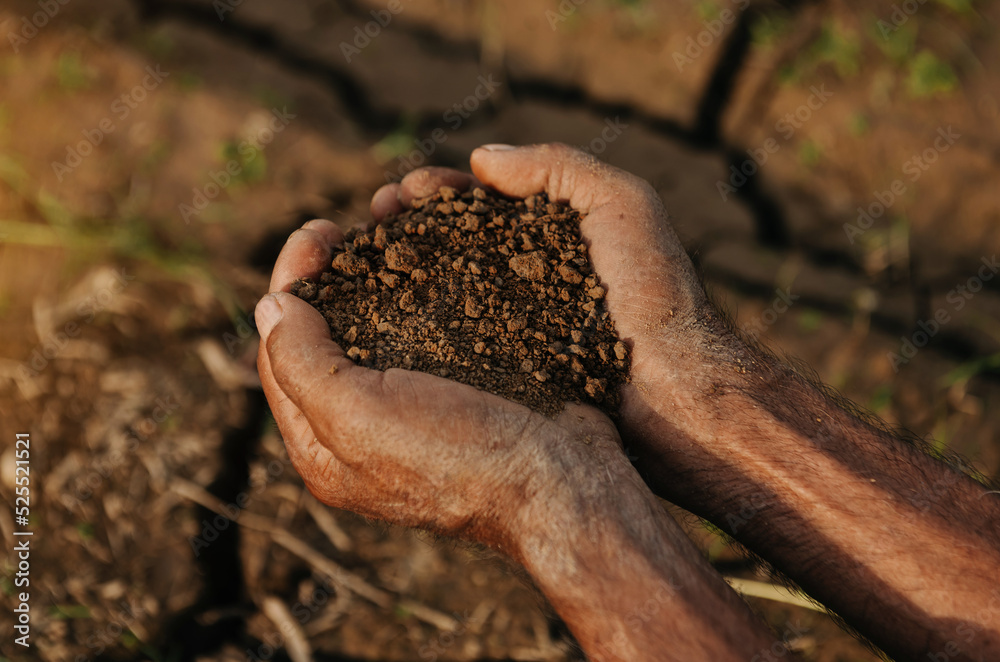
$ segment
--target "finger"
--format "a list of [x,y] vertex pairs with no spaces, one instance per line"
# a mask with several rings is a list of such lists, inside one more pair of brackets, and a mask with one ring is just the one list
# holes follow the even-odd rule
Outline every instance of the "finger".
[[[507,195],[522,198],[545,191],[551,200],[564,202],[587,215],[581,225],[583,236],[592,242],[596,269],[602,274],[604,265],[597,264],[598,255],[606,256],[609,268],[614,259],[629,259],[638,255],[654,253],[666,246],[677,242],[666,221],[667,215],[654,190],[642,179],[601,162],[592,156],[562,144],[545,144],[521,147],[491,145],[477,149],[471,155],[472,170],[483,183]],[[657,238],[662,241],[650,245],[650,241]]]
[[567,403],[562,411],[555,419],[574,434],[587,439],[587,443],[600,443],[609,445],[621,450],[622,444],[619,432],[610,418],[594,406],[580,403]]
[[314,219],[304,223],[301,229],[314,231],[322,235],[327,242],[331,246],[339,244],[343,242],[344,235],[341,229],[336,224],[329,220],[325,219]]
[[631,174],[603,163],[594,157],[566,145],[556,143],[518,147],[503,145],[488,145],[474,150],[471,156],[472,171],[482,183],[510,196],[522,198],[545,191],[552,200],[567,202],[576,209],[585,213],[614,200],[615,195],[636,194],[648,195],[652,190],[645,181]]
[[330,267],[331,247],[343,242],[343,234],[335,224],[326,220],[319,219],[310,221],[289,236],[276,261],[269,288],[269,292],[288,292],[292,283],[299,278],[309,277],[314,278]]
[[370,206],[370,210],[372,217],[376,222],[380,222],[387,216],[391,214],[398,214],[403,212],[405,208],[399,198],[401,186],[397,183],[391,183],[383,186],[378,189],[373,196]]
[[381,398],[380,385],[383,373],[357,366],[330,337],[330,330],[325,320],[311,305],[288,293],[269,294],[258,305],[257,327],[261,337],[261,345],[269,360],[268,365],[275,384],[304,415],[321,441],[331,443],[340,437],[349,436],[353,421],[377,420],[385,415],[378,413],[377,405]]
[[289,458],[296,470],[302,477],[310,491],[319,500],[330,505],[342,505],[343,483],[342,477],[346,469],[339,463],[331,452],[319,443],[314,432],[303,414],[279,387],[273,377],[269,356],[262,342],[258,354],[258,371],[262,385],[273,415],[281,433]]
[[473,175],[448,168],[436,167],[425,167],[410,172],[400,181],[399,200],[408,209],[412,200],[429,196],[434,194],[443,186],[448,186],[459,191],[465,191],[479,183]]
[[264,392],[276,421],[283,435],[288,439],[308,439],[315,436],[307,421],[298,408],[287,396],[274,379],[270,357],[266,349],[266,332],[274,326],[284,313],[280,308],[275,309],[275,303],[272,296],[266,296],[258,302],[255,311],[255,323],[263,338],[259,344],[257,362],[258,372]]
[[271,370],[269,357],[262,343],[258,351],[257,366],[263,389],[276,422],[284,438],[291,440],[306,440],[315,436],[303,414],[288,398],[275,381]]

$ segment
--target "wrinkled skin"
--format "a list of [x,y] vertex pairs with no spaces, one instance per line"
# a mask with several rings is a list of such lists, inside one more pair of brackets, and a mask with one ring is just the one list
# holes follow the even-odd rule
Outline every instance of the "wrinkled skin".
[[[311,306],[288,293],[294,279],[318,275],[330,262],[331,248],[344,240],[334,224],[316,219],[292,235],[278,258],[267,297],[257,307],[257,324],[262,337],[258,359],[260,378],[291,458],[312,493],[327,504],[400,525],[423,528],[495,547],[526,567],[593,661],[661,659],[668,648],[672,659],[736,660],[771,644],[770,635],[670,519],[624,455],[617,430],[606,416],[590,406],[569,405],[554,421],[515,403],[439,377],[396,369],[380,372],[356,366],[332,339],[325,321]],[[651,409],[650,399],[694,372],[682,366],[700,328],[691,321],[711,316],[701,288],[654,191],[643,181],[560,144],[521,148],[514,164],[500,151],[480,149],[472,154],[473,176],[445,169],[425,168],[379,190],[372,199],[371,212],[377,222],[446,185],[462,190],[484,184],[510,196],[523,197],[543,191],[586,214],[580,229],[606,292],[606,302],[632,355],[632,383],[623,388],[623,415],[641,423]],[[662,618],[675,626],[634,628],[636,612],[652,598],[663,607]]]
[[[275,267],[270,294],[258,305],[257,320],[262,339],[258,365],[267,396],[293,461],[314,495],[333,506],[494,546],[523,564],[593,660],[764,660],[774,640],[664,513],[652,490],[739,536],[739,540],[897,659],[1000,659],[1000,594],[993,579],[1000,564],[1000,502],[993,491],[864,418],[773,356],[732,333],[710,305],[654,191],[643,181],[563,145],[514,148],[490,146],[472,152],[472,176],[445,169],[423,168],[375,193],[371,214],[379,221],[445,184],[461,189],[480,183],[517,198],[544,191],[587,215],[580,227],[620,336],[632,352],[631,381],[622,390],[620,430],[643,469],[643,481],[624,456],[617,432],[606,417],[589,407],[571,406],[553,421],[508,401],[438,377],[398,370],[380,373],[355,366],[330,338],[324,319],[310,306],[287,293],[292,280],[324,270],[341,233],[328,221],[313,221],[290,238]],[[661,606],[657,620],[636,629],[635,611],[652,599]]]
[[[331,339],[328,326],[316,310],[287,292],[295,279],[316,276],[330,264],[331,248],[343,242],[342,232],[330,221],[311,221],[291,236],[276,262],[269,290],[281,311],[281,320],[263,335],[258,361],[260,377],[293,463],[312,493],[324,503],[404,526],[418,527],[502,548],[518,524],[522,506],[551,487],[562,462],[552,461],[559,446],[585,437],[604,450],[621,446],[611,420],[590,406],[571,405],[555,421],[512,402],[444,378],[397,369],[380,372],[356,366]],[[476,182],[472,177],[444,169],[424,169],[408,175],[401,184],[383,187],[372,199],[372,214],[379,221],[391,212],[400,212],[411,199],[432,194],[443,184],[465,189]]]

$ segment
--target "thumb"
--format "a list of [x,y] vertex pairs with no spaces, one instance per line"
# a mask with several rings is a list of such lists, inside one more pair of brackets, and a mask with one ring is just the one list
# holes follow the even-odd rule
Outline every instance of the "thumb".
[[656,195],[644,180],[602,162],[592,156],[563,144],[553,143],[519,147],[504,145],[487,145],[474,150],[470,159],[473,172],[480,181],[506,195],[521,198],[545,191],[551,200],[567,202],[575,209],[587,213],[621,199],[628,194]]
[[321,315],[310,304],[289,293],[274,293],[266,296],[257,304],[257,318],[261,341],[275,383],[288,398],[304,414],[315,432],[328,431],[334,418],[343,423],[364,414],[378,399],[378,379],[382,373],[365,369],[355,364],[330,337],[329,327]]

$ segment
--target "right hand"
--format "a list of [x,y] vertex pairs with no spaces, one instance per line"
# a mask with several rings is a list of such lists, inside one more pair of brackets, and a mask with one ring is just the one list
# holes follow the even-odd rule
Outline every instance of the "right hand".
[[554,201],[564,201],[585,215],[581,225],[582,238],[588,243],[593,267],[607,288],[607,303],[620,335],[633,344],[633,377],[645,376],[647,364],[666,353],[687,354],[704,333],[703,323],[714,314],[691,261],[670,224],[667,213],[657,193],[648,182],[634,175],[603,163],[591,156],[562,144],[549,144],[502,150],[479,148],[470,156],[473,172],[481,182],[511,196],[522,197],[543,191]]

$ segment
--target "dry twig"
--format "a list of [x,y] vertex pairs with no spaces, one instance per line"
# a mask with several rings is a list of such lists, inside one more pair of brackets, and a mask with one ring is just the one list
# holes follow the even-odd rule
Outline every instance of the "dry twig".
[[[329,577],[332,582],[385,609],[396,607],[413,614],[417,619],[446,631],[456,631],[460,625],[454,618],[423,604],[407,599],[398,599],[389,592],[371,585],[359,576],[347,570],[322,554],[268,518],[243,510],[234,521],[247,528],[267,533],[273,541],[307,562],[317,571]],[[174,477],[170,488],[180,495],[218,514],[228,517],[224,503],[201,487],[189,481]]]

